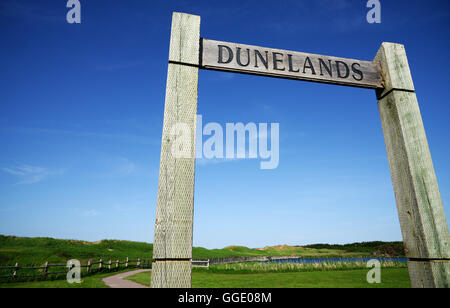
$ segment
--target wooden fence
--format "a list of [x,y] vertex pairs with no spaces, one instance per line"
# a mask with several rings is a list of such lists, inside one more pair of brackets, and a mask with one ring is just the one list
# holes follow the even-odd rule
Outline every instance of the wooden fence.
[[211,265],[217,264],[230,263],[252,262],[268,262],[272,261],[281,260],[298,259],[300,257],[296,256],[260,256],[256,257],[239,257],[219,258],[209,259]]
[[[13,266],[0,266],[0,272],[10,271],[12,274],[0,276],[1,279],[10,278],[16,279],[21,278],[29,278],[41,276],[45,278],[51,275],[67,274],[69,270],[66,264],[51,264],[47,261],[44,266],[35,267],[25,266],[21,266],[17,263]],[[104,261],[103,258],[96,262],[91,262],[91,259],[84,265],[79,266],[85,270],[85,274],[89,274],[101,271],[111,271],[126,268],[136,268],[149,269],[152,267],[151,263],[151,259],[131,259],[127,258],[122,262],[115,260]],[[192,267],[204,268],[208,268],[212,265],[216,264],[227,263],[256,262],[264,262],[285,259],[297,258],[299,257],[277,256],[262,256],[258,257],[235,257],[225,258],[203,259],[195,259],[191,260]],[[35,270],[39,273],[32,275],[19,275],[19,271],[26,271]],[[51,268],[62,269],[60,268],[65,268],[65,270],[57,270],[51,271]]]
[[[32,266],[20,266],[18,262],[13,266],[0,266],[0,272],[11,271],[11,274],[0,276],[1,279],[10,278],[16,279],[21,278],[35,278],[40,276],[45,278],[51,275],[67,274],[69,270],[67,264],[51,264],[47,261],[44,266],[40,266],[36,267]],[[126,258],[122,263],[118,260],[112,261],[114,260],[105,261],[101,259],[95,263],[90,260],[84,265],[80,265],[81,269],[84,269],[87,274],[100,271],[109,271],[127,268],[142,268],[144,269],[151,268],[151,259],[132,259]],[[37,271],[37,273],[33,275],[19,275],[20,271]],[[57,270],[51,271],[52,267]],[[61,268],[66,268],[65,270],[61,270]]]
[[[54,275],[66,275],[70,269],[68,268],[67,264],[51,264],[47,262],[42,266],[20,266],[18,262],[13,266],[0,266],[0,272],[4,273],[10,271],[10,274],[6,275],[0,275],[0,279],[10,279],[17,280],[23,278],[39,278],[37,277],[45,278]],[[93,263],[90,259],[85,265],[80,265],[81,269],[85,269],[85,274],[89,274],[101,271],[110,271],[129,268],[135,268],[150,269],[152,266],[151,259],[132,259],[126,258],[122,263],[118,260],[113,261],[112,259],[105,261],[102,259]],[[196,260],[192,260],[192,267],[209,268],[210,264],[210,259],[198,259]],[[33,275],[19,274],[28,271],[37,271]]]
[[210,265],[210,259],[199,259],[195,260],[191,260],[191,263],[192,267],[207,268],[209,269]]

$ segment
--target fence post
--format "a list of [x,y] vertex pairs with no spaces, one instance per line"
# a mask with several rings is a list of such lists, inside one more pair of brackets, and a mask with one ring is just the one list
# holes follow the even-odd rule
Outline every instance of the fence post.
[[140,259],[141,258],[138,258],[137,263],[137,267],[140,267],[141,262]]
[[111,269],[112,261],[110,258],[108,265],[108,270],[110,270]]
[[126,259],[125,268],[129,268],[128,267],[129,258],[127,257]]
[[91,267],[91,260],[88,260],[87,269],[87,273],[90,273]]
[[13,274],[13,278],[17,278],[18,274],[17,273],[19,269],[18,263],[16,263],[15,266]]
[[47,277],[48,273],[48,267],[49,269],[48,263],[49,265],[48,260],[45,264],[44,275],[44,277]]
[[99,264],[99,268],[98,268],[100,272],[102,269],[102,265],[103,261],[104,260],[100,259]]
[[[163,125],[157,204],[154,239],[153,260],[151,283],[152,288],[191,288],[191,279],[192,237],[194,197],[195,143],[198,85],[198,75],[200,44],[200,16],[178,13],[173,13],[171,32]],[[176,139],[172,137],[174,129],[181,124],[185,125],[189,130],[188,138],[190,147],[184,142],[183,147],[186,153],[176,155],[174,150],[177,146]]]
[[208,259],[207,262],[207,267],[209,270],[210,266],[210,259]]
[[384,89],[377,92],[378,103],[396,200],[397,207],[406,255],[409,259],[408,266],[412,287],[437,287],[446,288],[450,287],[450,238],[445,215],[424,127],[410,71],[404,46],[399,44],[383,43],[374,61],[380,64],[385,85]]
[[119,260],[116,260],[116,269],[120,268],[119,267]]

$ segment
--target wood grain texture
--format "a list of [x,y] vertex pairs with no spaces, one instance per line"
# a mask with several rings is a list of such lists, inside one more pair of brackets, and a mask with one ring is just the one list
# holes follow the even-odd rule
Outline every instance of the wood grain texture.
[[200,24],[200,16],[178,13],[173,13],[171,31],[169,55],[169,61],[179,62],[188,64],[197,65],[199,64],[199,60]]
[[404,45],[392,43],[383,42],[374,60],[374,62],[379,64],[381,68],[381,73],[383,80],[383,89],[379,89],[377,92],[378,99],[382,98],[385,94],[394,89],[409,91],[414,92],[415,90],[407,59]]
[[379,102],[379,107],[392,178],[407,256],[414,258],[450,258],[449,249],[449,238],[446,220],[428,145],[415,93],[394,91]]
[[[161,151],[157,205],[154,239],[153,259],[192,259],[192,243],[194,191],[195,155],[195,140],[197,105],[198,87],[198,67],[169,63],[168,68]],[[173,17],[170,50],[170,61],[180,61],[193,64],[198,63],[199,53],[200,17],[178,13],[174,13]],[[153,271],[158,274],[152,276],[152,287],[172,287],[183,286],[187,287],[191,285],[190,274],[186,274],[187,269],[182,260],[183,266],[168,266],[167,262],[159,261],[154,263]],[[180,157],[173,154],[173,149],[177,136],[173,135],[173,128],[181,123],[188,126],[190,131],[189,140],[191,144],[189,157]]]
[[450,261],[409,261],[408,266],[412,287],[417,288],[450,288]]
[[190,261],[154,261],[152,265],[151,284],[151,288],[191,288],[192,272],[192,267]]
[[[401,90],[394,88],[383,98],[379,102],[379,108],[397,206],[403,239],[407,257],[426,261],[432,259],[450,259],[450,239],[445,215],[432,160],[417,100],[416,93],[410,92],[412,83],[406,56],[399,54],[402,48],[389,43],[382,46],[379,53],[395,57],[397,65],[389,66],[393,61],[387,59],[388,64],[382,64],[383,68],[389,70],[382,73],[387,79],[389,85],[404,86],[408,89]],[[434,270],[426,269],[430,264],[417,262],[410,269],[410,274],[413,286],[430,285],[429,281],[434,281],[435,286],[447,286],[446,279],[442,280],[441,270],[434,265]],[[432,275],[428,277],[419,277],[419,275]],[[397,63],[401,60],[405,63]],[[418,268],[423,265],[423,269]]]
[[190,158],[178,158],[171,155],[176,136],[172,135],[172,128],[179,123],[184,123],[189,125],[191,132],[191,144],[195,145],[195,130],[197,106],[198,68],[174,64],[169,64],[165,107],[159,180],[154,242],[153,258],[163,259],[168,258],[191,258],[192,250],[192,223],[194,192],[195,146],[191,146]]
[[350,59],[291,51],[240,44],[204,39],[202,39],[202,58],[201,67],[207,69],[261,75],[265,76],[310,81],[368,88],[382,88],[382,81],[379,64],[373,62]]

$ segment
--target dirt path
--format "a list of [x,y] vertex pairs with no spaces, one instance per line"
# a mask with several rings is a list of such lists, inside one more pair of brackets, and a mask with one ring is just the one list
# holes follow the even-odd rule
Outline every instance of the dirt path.
[[111,288],[150,288],[148,287],[134,282],[127,280],[122,279],[124,278],[136,274],[144,272],[148,272],[152,270],[146,269],[148,270],[138,270],[122,273],[108,277],[102,279],[105,284]]

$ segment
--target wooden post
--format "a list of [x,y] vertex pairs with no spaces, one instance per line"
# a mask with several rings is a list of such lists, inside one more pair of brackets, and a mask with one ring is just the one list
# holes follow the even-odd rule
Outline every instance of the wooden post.
[[49,266],[47,265],[49,264],[48,261],[45,263],[44,273],[44,277],[47,277],[48,273]]
[[125,268],[128,268],[129,259],[127,256],[125,264]]
[[140,262],[141,264],[140,258],[138,258],[136,266],[139,268],[140,266]]
[[103,270],[102,269],[102,265],[103,261],[104,260],[100,259],[99,264],[99,271]]
[[[192,229],[193,225],[194,183],[195,159],[195,140],[198,86],[198,77],[200,38],[200,16],[178,13],[173,13],[172,22],[169,57],[161,151],[157,205],[154,239],[153,261],[151,283],[152,288],[191,288]],[[187,136],[190,148],[183,146],[186,155],[182,157],[173,154],[175,147],[178,143],[175,134],[177,124],[182,128],[188,128],[190,135]]]
[[379,101],[379,108],[392,179],[403,239],[407,256],[410,260],[408,264],[412,287],[450,287],[450,241],[447,224],[429,148],[404,47],[403,45],[390,43],[383,43],[374,60],[380,64],[385,88],[377,91],[377,97]]
[[116,269],[120,268],[119,267],[119,260],[116,260]]
[[91,270],[91,260],[88,260],[87,269],[87,273],[89,274]]
[[108,266],[108,270],[111,270],[112,260],[109,260]]
[[13,277],[13,278],[17,278],[18,274],[17,271],[18,273],[19,267],[18,263],[16,263],[14,268]]

